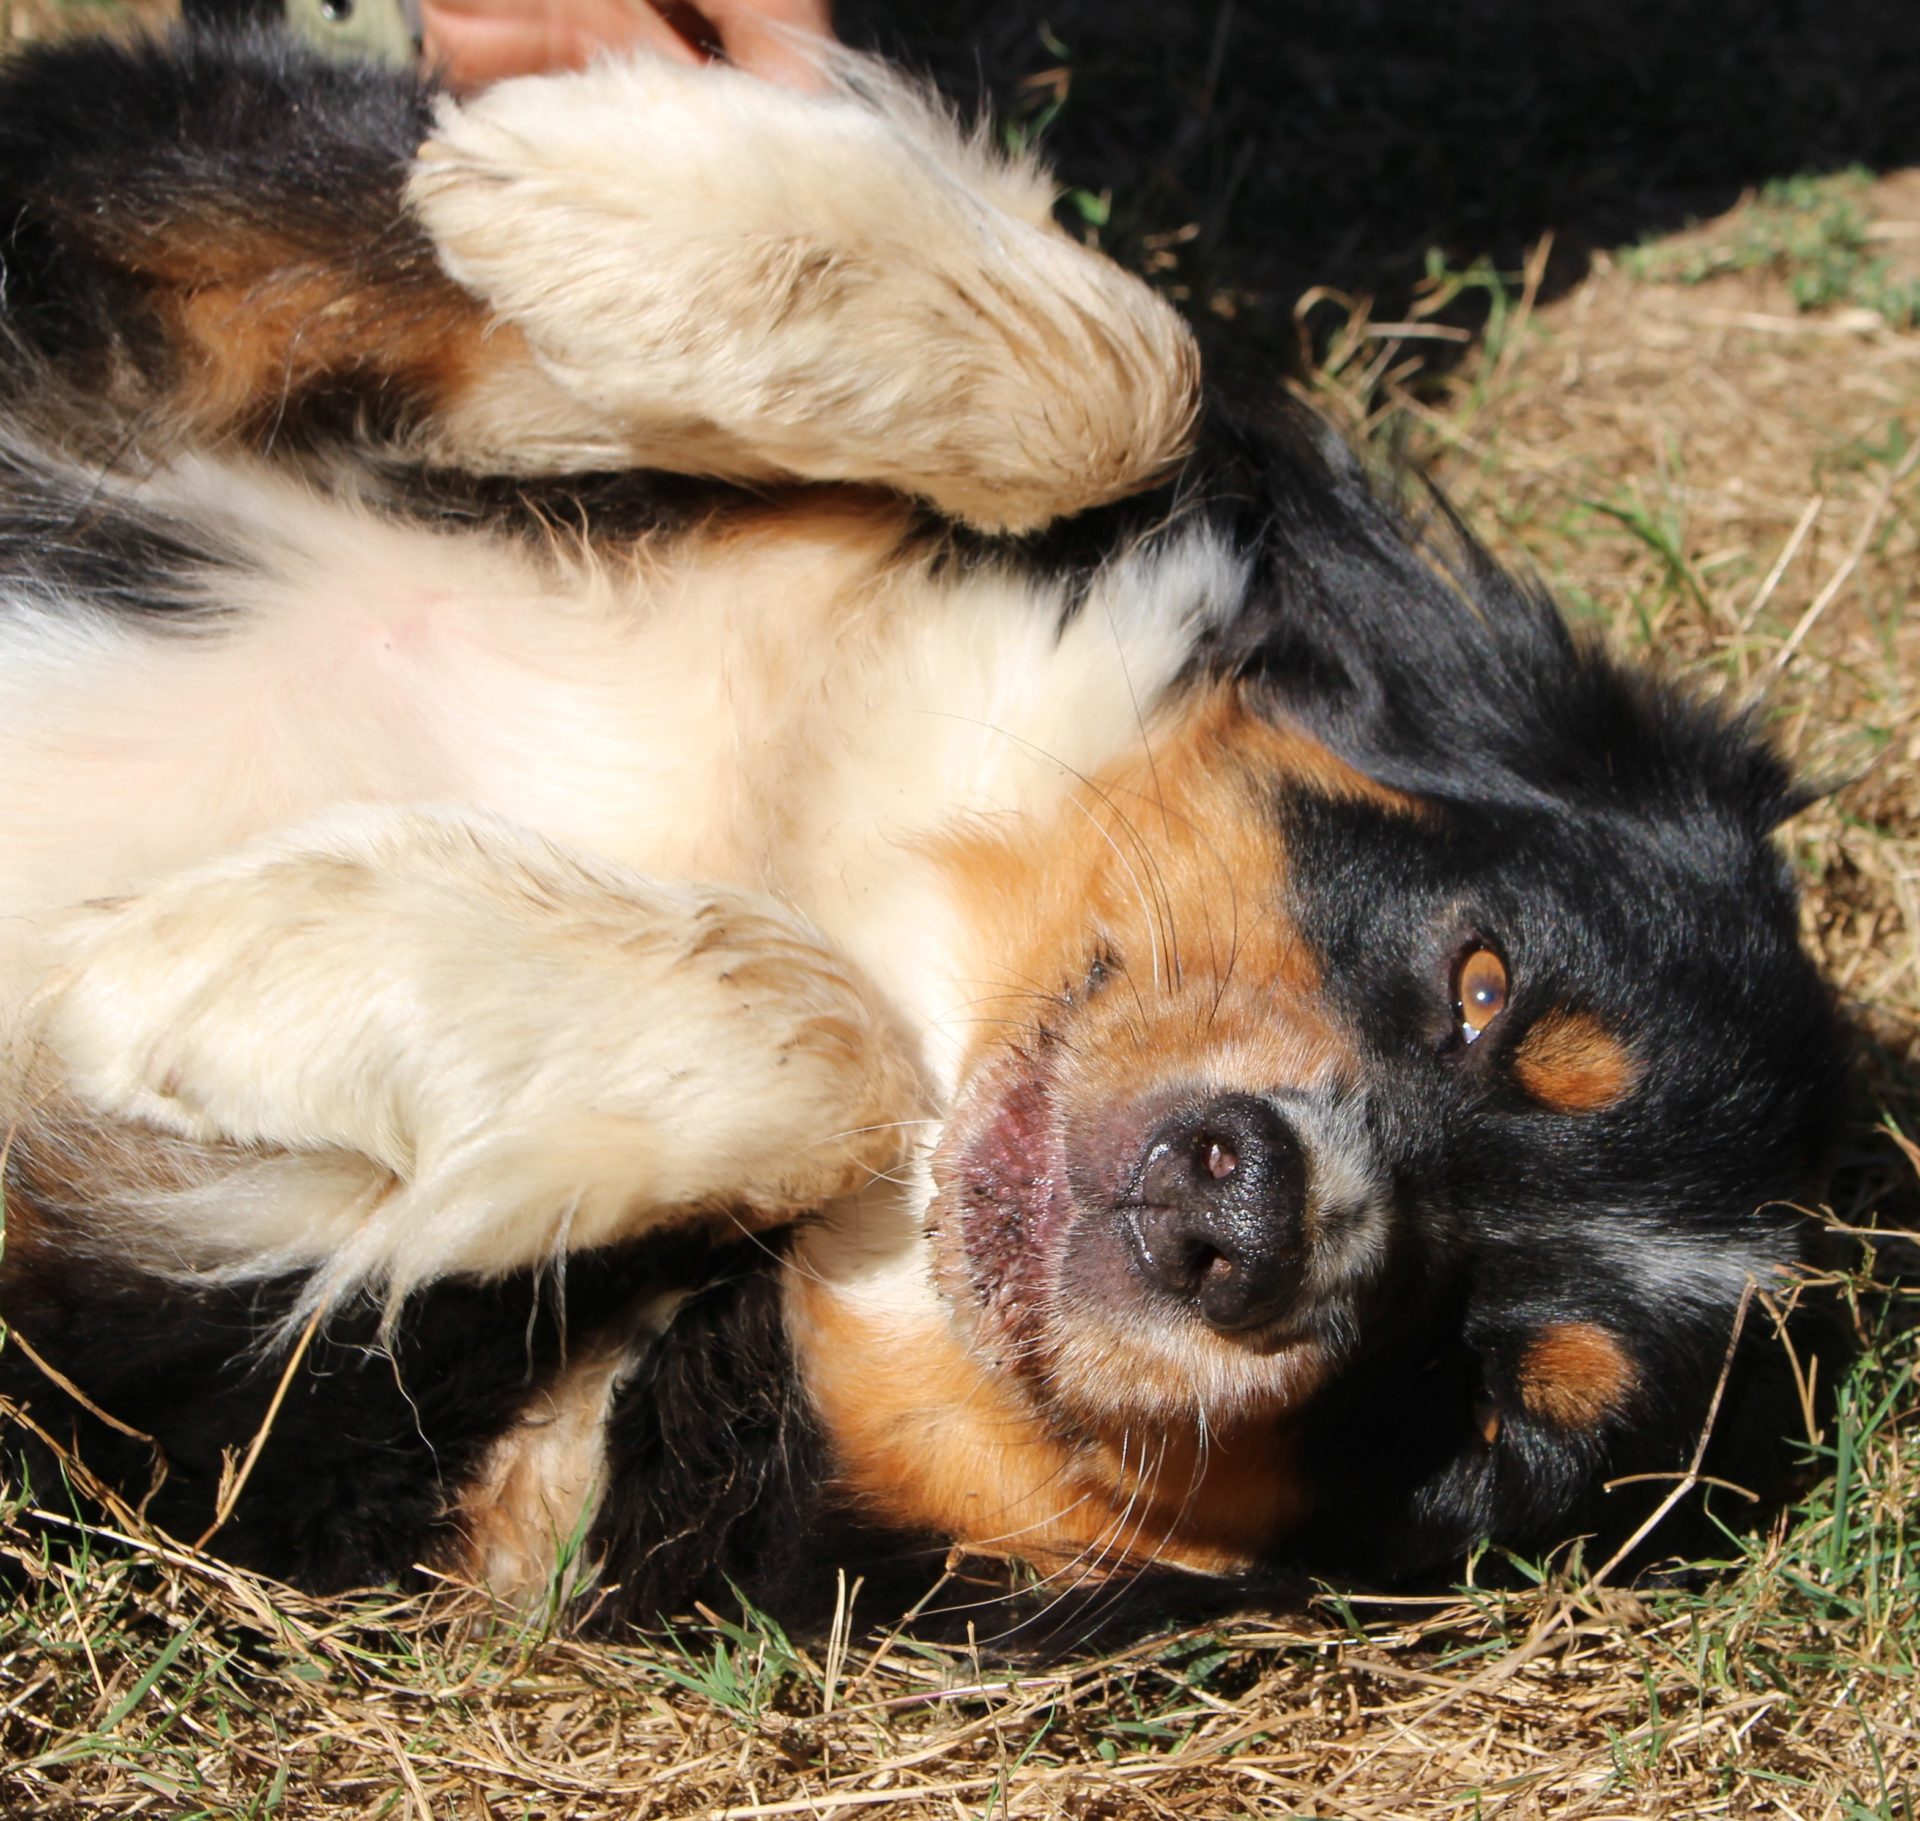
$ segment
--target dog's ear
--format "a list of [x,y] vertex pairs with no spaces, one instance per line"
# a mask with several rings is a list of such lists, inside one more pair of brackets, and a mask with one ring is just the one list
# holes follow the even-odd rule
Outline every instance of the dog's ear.
[[1794,1478],[1793,1437],[1805,1435],[1813,1387],[1832,1375],[1813,1365],[1835,1340],[1829,1309],[1815,1297],[1784,1294],[1784,1281],[1746,1291],[1724,1281],[1711,1296],[1676,1280],[1654,1307],[1643,1288],[1598,1274],[1583,1278],[1578,1307],[1564,1295],[1515,1303],[1505,1288],[1488,1288],[1469,1308],[1466,1327],[1473,1433],[1454,1468],[1434,1489],[1433,1513],[1481,1535],[1520,1543],[1587,1532],[1607,1550],[1622,1543],[1697,1470],[1713,1499],[1681,1499],[1646,1545],[1655,1555],[1695,1549],[1712,1541],[1701,1519],[1702,1503],[1717,1501],[1736,1523],[1787,1496]]
[[1659,1557],[1710,1547],[1717,1536],[1703,1510],[1740,1525],[1789,1494],[1795,1481],[1794,1436],[1805,1434],[1808,1391],[1836,1375],[1813,1357],[1841,1349],[1831,1309],[1802,1294],[1791,1322],[1775,1321],[1775,1298],[1689,1295],[1679,1282],[1658,1309],[1630,1284],[1580,1269],[1549,1286],[1544,1259],[1484,1259],[1482,1274],[1440,1318],[1442,1333],[1360,1364],[1320,1406],[1304,1437],[1303,1455],[1319,1500],[1304,1550],[1315,1571],[1355,1574],[1389,1584],[1420,1581],[1455,1568],[1470,1548],[1487,1540],[1527,1557],[1586,1535],[1591,1567],[1620,1545],[1686,1480],[1698,1456],[1702,1489],[1677,1502],[1636,1553]]
[[1731,808],[1743,825],[1761,833],[1810,801],[1748,716],[1722,713],[1681,688],[1615,662],[1592,640],[1574,636],[1542,588],[1504,572],[1431,488],[1411,514],[1386,498],[1349,450],[1304,413],[1285,410],[1235,422],[1217,411],[1210,425],[1214,467],[1199,481],[1250,568],[1245,607],[1219,630],[1211,662],[1245,679],[1271,713],[1300,727],[1377,783],[1422,796],[1496,806],[1541,807],[1625,794],[1681,814],[1705,797]]

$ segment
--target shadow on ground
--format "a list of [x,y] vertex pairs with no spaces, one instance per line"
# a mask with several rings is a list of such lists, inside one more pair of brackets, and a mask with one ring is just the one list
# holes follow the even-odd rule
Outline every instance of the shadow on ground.
[[1157,262],[1200,310],[1211,306],[1280,330],[1300,292],[1318,284],[1370,295],[1387,316],[1400,311],[1435,247],[1457,268],[1485,255],[1511,271],[1545,231],[1555,236],[1546,294],[1578,282],[1593,249],[1626,244],[1719,212],[1765,178],[1862,164],[1879,170],[1920,162],[1920,41],[1910,0],[1321,0],[1200,0],[1191,6],[1072,0],[1010,8],[963,0],[922,11],[884,0],[841,0],[840,23],[850,39],[927,70],[960,98],[990,93],[1005,116],[1036,119],[1065,82],[1065,101],[1046,131],[1046,145],[1067,184],[1118,198],[1105,241],[1122,257],[1141,264],[1161,237],[1189,230],[1189,238]]

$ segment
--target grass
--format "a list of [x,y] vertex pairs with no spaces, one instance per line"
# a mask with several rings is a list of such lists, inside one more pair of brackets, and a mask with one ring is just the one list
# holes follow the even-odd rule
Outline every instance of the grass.
[[1866,206],[1872,192],[1871,173],[1856,167],[1831,176],[1797,176],[1768,181],[1751,204],[1735,212],[1718,231],[1683,240],[1663,240],[1634,249],[1627,260],[1635,274],[1656,281],[1695,285],[1720,274],[1770,270],[1784,277],[1795,306],[1806,312],[1851,305],[1871,311],[1899,328],[1920,322],[1920,282],[1896,276],[1891,258],[1874,250],[1875,226]]
[[1591,1585],[1572,1560],[1544,1567],[1522,1592],[1467,1592],[1391,1609],[1330,1595],[1307,1612],[1146,1640],[1114,1655],[1037,1670],[990,1665],[973,1653],[862,1633],[857,1610],[816,1650],[756,1616],[701,1615],[655,1642],[594,1646],[502,1623],[470,1600],[310,1602],[182,1553],[38,1549],[8,1532],[23,1591],[0,1628],[0,1739],[13,1813],[206,1816],[777,1814],[1397,1814],[1758,1812],[1904,1817],[1920,1798],[1920,1549],[1910,1514],[1919,1401],[1910,1341],[1892,1333],[1899,1299],[1876,1294],[1859,1307],[1867,1344],[1818,1451],[1831,1469],[1792,1518],[1759,1538],[1732,1537],[1716,1572],[1627,1591]]
[[[1507,559],[1532,567],[1607,633],[1763,710],[1803,765],[1840,786],[1787,832],[1807,890],[1806,934],[1863,1029],[1864,1068],[1832,1198],[1840,1223],[1920,1229],[1920,621],[1908,611],[1920,565],[1920,330],[1874,291],[1913,283],[1920,210],[1899,10],[1837,3],[1784,23],[1758,6],[1567,2],[1549,58],[1528,10],[1490,0],[1468,15],[1381,0],[1371,41],[1335,5],[1147,10],[1066,0],[1038,19],[957,0],[933,23],[847,1],[849,31],[885,35],[966,91],[982,76],[1061,157],[1078,224],[1153,273],[1237,349],[1289,362],[1297,384],[1360,440],[1431,469]],[[1040,1669],[871,1629],[855,1583],[827,1640],[794,1640],[754,1614],[691,1613],[667,1636],[606,1646],[507,1621],[467,1594],[313,1602],[117,1524],[134,1545],[72,1529],[62,1487],[14,1488],[0,1541],[16,1590],[0,1615],[0,1812],[27,1817],[767,1817],[1772,1816],[1913,1821],[1920,1808],[1920,1292],[1882,1278],[1852,1290],[1861,1351],[1812,1455],[1807,1499],[1773,1527],[1631,1588],[1597,1583],[1578,1552],[1397,1606],[1330,1589],[1299,1612],[1250,1617]],[[46,29],[47,0],[11,0],[12,31]],[[60,1548],[12,1507],[49,1512]]]

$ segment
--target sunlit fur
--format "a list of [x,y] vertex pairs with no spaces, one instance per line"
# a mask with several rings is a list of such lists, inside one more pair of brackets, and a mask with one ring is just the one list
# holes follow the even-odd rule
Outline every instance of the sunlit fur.
[[[42,51],[0,81],[0,994],[7,1009],[8,1216],[0,1386],[128,1490],[166,1453],[149,1516],[196,1536],[295,1353],[254,1478],[217,1534],[234,1558],[323,1587],[434,1568],[536,1601],[564,1555],[611,1623],[741,1591],[804,1610],[850,1563],[916,1597],[948,1552],[1031,1563],[1059,1597],[1156,1567],[1227,1576],[1418,1574],[1486,1535],[1537,1546],[1629,1515],[1607,1481],[1677,1468],[1719,1408],[1716,1471],[1769,1480],[1792,1381],[1748,1299],[1790,1292],[1832,1114],[1840,1046],[1768,834],[1797,798],[1754,730],[1588,649],[1444,523],[1423,536],[1299,413],[1202,411],[1191,339],[1163,301],[1053,225],[1047,182],[880,69],[834,57],[812,96],[652,62],[511,83],[464,103],[262,39],[185,36],[161,47]],[[1451,1000],[1463,955],[1497,956],[1507,997],[1470,1030]]]
[[1171,310],[1054,225],[1051,181],[1029,161],[1001,157],[916,90],[874,65],[847,58],[828,62],[840,82],[833,100],[777,90],[725,69],[691,72],[665,61],[604,64],[563,84],[509,83],[465,104],[442,101],[408,194],[447,271],[524,335],[532,360],[503,365],[463,396],[434,440],[454,461],[523,472],[650,464],[749,479],[884,480],[968,523],[1017,531],[1130,491],[1184,441],[1195,405],[1193,344]]

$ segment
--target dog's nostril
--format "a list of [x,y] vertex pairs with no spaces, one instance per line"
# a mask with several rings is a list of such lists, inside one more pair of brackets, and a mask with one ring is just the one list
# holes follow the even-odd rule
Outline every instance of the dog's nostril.
[[1290,1125],[1272,1105],[1251,1095],[1230,1095],[1165,1120],[1150,1138],[1126,1208],[1127,1231],[1137,1271],[1150,1285],[1188,1305],[1211,1326],[1226,1333],[1268,1324],[1284,1312],[1297,1295],[1302,1276],[1307,1173],[1305,1154]]
[[1180,1234],[1167,1249],[1171,1254],[1164,1276],[1168,1287],[1176,1287],[1188,1294],[1198,1293],[1212,1276],[1231,1269],[1231,1262],[1204,1240],[1189,1234]]
[[1151,1142],[1135,1198],[1144,1205],[1182,1205],[1211,1198],[1240,1166],[1239,1152],[1213,1134],[1163,1133]]

